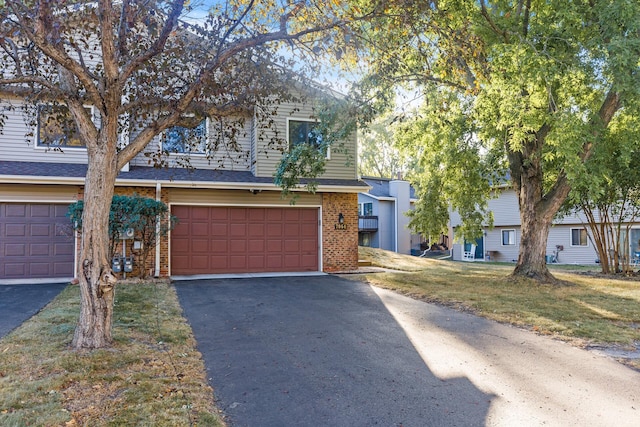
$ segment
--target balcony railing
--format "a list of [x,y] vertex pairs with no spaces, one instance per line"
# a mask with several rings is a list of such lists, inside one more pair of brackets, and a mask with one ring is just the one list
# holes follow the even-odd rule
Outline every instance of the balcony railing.
[[369,231],[369,232],[378,230],[378,216],[359,216],[359,231]]

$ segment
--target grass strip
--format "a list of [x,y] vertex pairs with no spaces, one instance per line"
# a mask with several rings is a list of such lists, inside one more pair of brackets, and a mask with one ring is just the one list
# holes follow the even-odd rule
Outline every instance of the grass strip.
[[[541,334],[551,335],[578,345],[614,345],[632,350],[640,347],[640,282],[637,278],[601,277],[596,274],[595,267],[575,267],[568,266],[550,267],[553,274],[567,282],[567,286],[542,285],[530,280],[509,277],[514,265],[479,262],[454,262],[419,258],[371,248],[360,248],[360,259],[368,260],[380,267],[393,268],[400,265],[405,272],[375,273],[367,274],[360,277],[375,286],[393,290],[418,299],[472,312],[487,318],[529,329]],[[623,361],[636,369],[640,368],[640,362],[637,358]]]
[[0,426],[77,426],[138,425],[161,426],[224,425],[214,404],[212,390],[206,380],[204,365],[189,326],[182,315],[175,290],[168,281],[123,282],[116,287],[113,333],[114,342],[112,348],[89,351],[77,351],[70,348],[79,310],[79,287],[69,286],[43,310],[0,341]]

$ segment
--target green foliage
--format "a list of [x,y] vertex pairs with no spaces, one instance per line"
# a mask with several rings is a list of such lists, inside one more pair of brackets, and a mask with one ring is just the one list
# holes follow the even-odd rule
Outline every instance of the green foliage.
[[[424,199],[412,218],[412,224],[431,233],[443,227],[447,205],[460,212],[464,234],[475,235],[480,222],[488,220],[484,209],[488,186],[508,175],[520,196],[521,212],[536,212],[525,219],[532,231],[537,224],[550,224],[550,215],[557,211],[572,185],[584,175],[586,163],[600,163],[600,155],[590,160],[598,146],[607,144],[608,128],[614,117],[640,101],[640,3],[628,0],[478,1],[415,2],[399,0],[385,3],[386,15],[373,18],[369,26],[361,27],[362,39],[369,41],[370,50],[364,54],[371,68],[356,91],[390,104],[389,87],[413,85],[423,90],[425,108],[401,138],[405,150],[418,153],[418,163],[414,177]],[[615,125],[633,132],[635,124],[620,119]],[[536,251],[545,254],[542,244]]]
[[395,131],[399,125],[398,116],[395,112],[388,112],[375,120],[365,128],[359,129],[358,136],[358,168],[360,176],[380,177],[387,178],[394,177],[400,172],[404,172],[406,168],[404,157],[400,151],[394,145],[394,135]]
[[628,106],[620,111],[603,135],[602,142],[595,147],[592,155],[571,178],[573,186],[571,193],[559,213],[563,214],[582,212],[586,215],[587,225],[591,231],[592,241],[600,257],[602,272],[613,273],[629,269],[630,256],[627,237],[632,223],[636,222],[640,213],[640,141],[635,130],[640,126],[640,117],[638,109],[633,106]]
[[456,238],[472,240],[482,235],[482,226],[492,226],[492,213],[488,211],[486,201],[491,192],[491,179],[496,176],[496,163],[491,161],[492,157],[482,153],[482,145],[476,137],[477,132],[472,121],[468,120],[469,100],[459,97],[454,91],[444,89],[430,91],[425,94],[427,99],[417,116],[400,127],[396,135],[398,147],[415,162],[409,177],[414,183],[418,191],[419,200],[414,211],[410,213],[410,225],[414,230],[432,238],[448,231],[450,209],[456,210],[463,220],[462,224],[456,231]]

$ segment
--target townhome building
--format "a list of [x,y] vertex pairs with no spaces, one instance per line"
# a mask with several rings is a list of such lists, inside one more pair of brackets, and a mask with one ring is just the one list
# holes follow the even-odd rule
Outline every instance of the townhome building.
[[[498,190],[497,197],[488,201],[489,210],[493,212],[494,218],[493,228],[485,227],[483,236],[473,242],[469,241],[461,242],[456,240],[452,247],[452,260],[463,260],[513,262],[518,259],[521,231],[518,200],[514,189],[505,186]],[[555,219],[550,229],[546,249],[546,258],[548,263],[591,265],[599,263],[599,258],[593,243],[591,233],[588,227],[586,217],[583,213],[579,212]],[[640,228],[630,227],[627,243],[622,249],[632,254],[636,251],[640,251]],[[456,228],[462,223],[459,214],[453,211],[450,218],[452,233],[455,239]]]
[[[314,97],[310,95],[304,103],[285,102],[279,106],[277,115],[267,127],[253,111],[246,111],[233,150],[218,142],[223,124],[213,119],[205,119],[196,129],[172,128],[162,134],[120,172],[116,184],[115,194],[135,194],[163,201],[178,221],[177,226],[158,244],[148,265],[138,266],[159,277],[190,276],[230,273],[306,272],[331,272],[357,269],[358,223],[358,194],[369,187],[357,177],[355,134],[346,140],[340,150],[327,150],[326,172],[318,178],[316,191],[312,193],[301,187],[293,204],[274,183],[274,173],[284,151],[308,137],[316,122]],[[81,235],[74,230],[67,215],[68,205],[83,198],[88,153],[78,138],[63,135],[44,105],[39,106],[35,118],[23,114],[21,99],[3,99],[0,103],[6,117],[0,135],[0,282],[69,280],[76,276],[78,245]],[[167,167],[154,167],[149,160],[164,151],[168,157]],[[268,132],[284,135],[285,146],[274,145]],[[201,146],[188,144],[186,138],[202,138]],[[127,145],[129,135],[122,133],[120,144]],[[127,250],[136,257],[133,241]],[[186,167],[182,160],[186,157],[189,161]]]

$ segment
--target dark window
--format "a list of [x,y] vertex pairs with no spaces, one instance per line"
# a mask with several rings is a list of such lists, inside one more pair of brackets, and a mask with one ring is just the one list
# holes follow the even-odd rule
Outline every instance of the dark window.
[[301,144],[308,144],[319,149],[327,150],[323,146],[323,139],[318,122],[311,121],[289,120],[288,125],[288,138],[290,146],[294,147]]
[[[86,148],[81,139],[75,122],[73,119],[67,106],[61,105],[42,105],[38,107],[38,118],[37,145],[43,147],[69,147]],[[91,108],[86,109],[91,113]]]
[[163,142],[163,149],[168,152],[173,153],[181,153],[202,154],[206,153],[207,143],[207,129],[206,120],[202,120],[195,128],[188,128],[180,126],[174,126],[165,131]]
[[369,202],[362,204],[362,215],[365,216],[372,216],[373,214],[373,203]]
[[581,228],[579,229],[571,229],[571,245],[574,246],[587,246],[587,232],[585,229]]
[[502,230],[502,245],[515,245],[515,230]]

